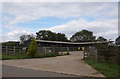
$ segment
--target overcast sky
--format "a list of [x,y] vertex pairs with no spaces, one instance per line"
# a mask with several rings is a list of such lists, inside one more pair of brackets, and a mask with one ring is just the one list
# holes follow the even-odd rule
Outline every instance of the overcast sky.
[[[118,3],[116,2],[5,2],[3,3],[2,4],[2,12],[3,26],[1,31],[0,29],[0,36],[2,36],[2,40],[0,40],[0,42],[3,41],[19,41],[19,37],[24,34],[32,34],[30,33],[37,34],[35,33],[42,29],[50,30],[54,32],[56,32],[65,33],[69,39],[74,33],[75,33],[84,29],[86,29],[93,32],[95,36],[102,36],[108,39],[112,39],[113,40],[118,37]],[[1,33],[2,31],[2,35]]]

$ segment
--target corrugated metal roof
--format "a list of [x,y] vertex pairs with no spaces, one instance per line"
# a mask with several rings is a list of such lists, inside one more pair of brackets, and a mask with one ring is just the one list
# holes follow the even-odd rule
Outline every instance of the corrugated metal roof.
[[67,42],[55,41],[42,40],[37,40],[35,41],[40,42],[53,43],[66,44],[95,44],[104,43],[108,43],[106,42],[76,42],[78,43],[72,42]]

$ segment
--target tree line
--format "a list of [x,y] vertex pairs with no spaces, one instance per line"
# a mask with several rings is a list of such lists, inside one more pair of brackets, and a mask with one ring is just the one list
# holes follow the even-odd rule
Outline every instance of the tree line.
[[75,35],[74,33],[70,39],[69,41],[67,37],[64,33],[56,33],[49,30],[41,30],[38,32],[36,32],[36,36],[32,35],[34,34],[28,35],[21,35],[20,38],[21,43],[25,43],[23,42],[33,39],[31,38],[35,38],[37,40],[43,40],[56,41],[71,42],[93,42],[98,41],[102,42],[103,41],[107,41],[107,39],[101,36],[97,38],[95,37],[97,36],[94,36],[92,31],[89,31],[84,29],[80,31],[75,33]]

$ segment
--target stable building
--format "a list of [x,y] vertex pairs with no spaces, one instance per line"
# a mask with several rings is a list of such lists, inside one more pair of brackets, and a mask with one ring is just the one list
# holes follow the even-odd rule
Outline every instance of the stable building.
[[[38,52],[52,52],[56,53],[68,51],[84,51],[81,49],[85,49],[85,50],[89,48],[94,48],[95,46],[93,45],[100,44],[105,44],[108,42],[67,42],[55,41],[41,40],[36,40],[38,47]],[[31,43],[31,40],[27,41],[26,40],[25,45],[28,49]]]
[[[36,40],[38,47],[90,47],[96,44],[105,44],[108,42],[67,42],[55,41],[41,40]],[[31,40],[27,41],[25,43],[26,48],[27,46],[28,48],[31,42]]]

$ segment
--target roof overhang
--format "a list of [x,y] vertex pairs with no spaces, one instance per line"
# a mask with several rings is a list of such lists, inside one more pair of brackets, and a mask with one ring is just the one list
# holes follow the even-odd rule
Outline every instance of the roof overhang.
[[109,42],[104,41],[106,42],[76,42],[78,43],[74,42],[67,42],[55,41],[42,40],[36,40],[36,42],[51,43],[64,44],[77,44],[75,45],[84,44],[104,44]]

